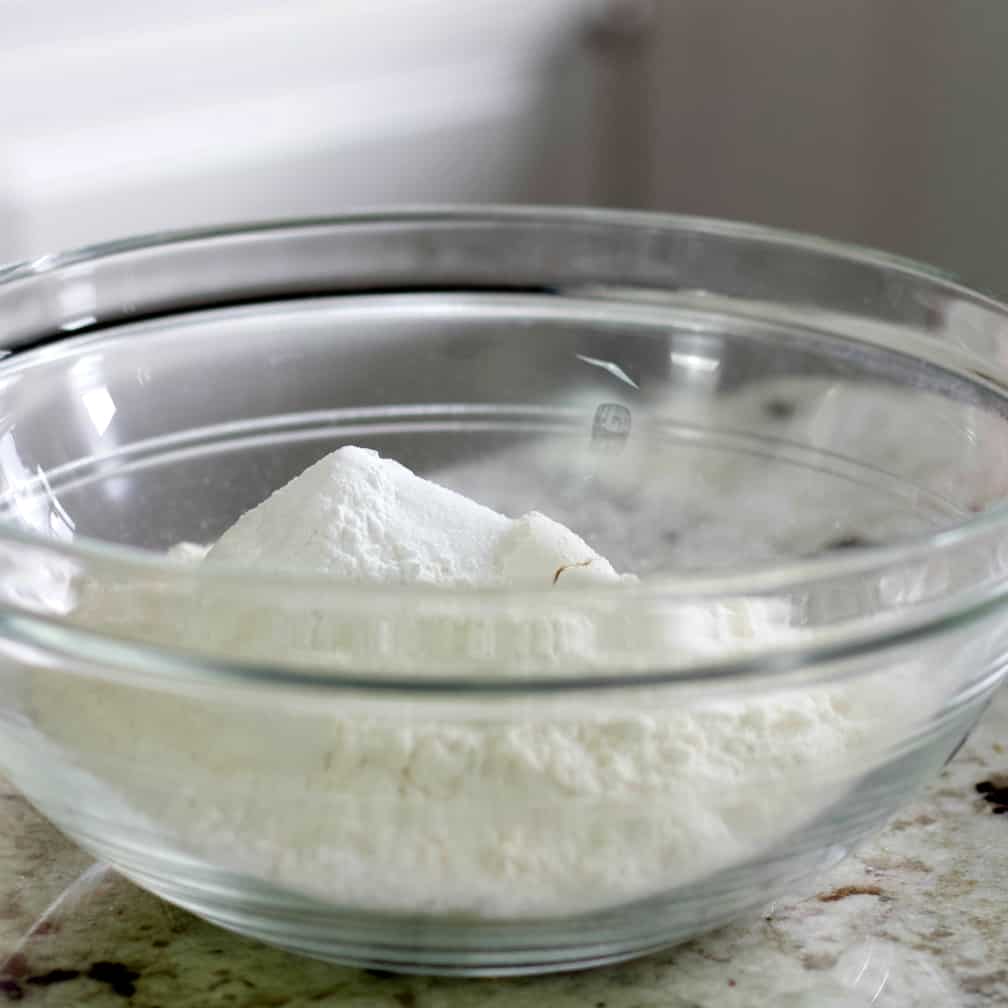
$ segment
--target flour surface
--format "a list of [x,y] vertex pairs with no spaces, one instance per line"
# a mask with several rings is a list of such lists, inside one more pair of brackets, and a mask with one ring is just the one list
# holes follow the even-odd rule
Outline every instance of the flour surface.
[[[557,703],[457,709],[419,700],[358,703],[353,697],[290,711],[205,697],[158,696],[112,683],[39,685],[35,697],[38,720],[53,741],[81,755],[82,786],[126,801],[140,828],[165,831],[187,852],[290,888],[361,909],[472,913],[491,918],[563,914],[614,906],[689,882],[763,851],[825,809],[877,747],[919,713],[908,700],[907,685],[919,670],[908,666],[853,683],[729,701],[676,704],[658,694],[627,707],[601,695],[568,711]],[[187,563],[246,567],[250,574],[296,569],[324,573],[342,581],[462,585],[620,583],[624,577],[572,531],[536,512],[512,520],[361,448],[344,448],[324,458],[237,521],[203,557],[198,549],[177,551]],[[728,653],[789,633],[789,613],[756,600],[731,606],[693,604],[659,627],[642,615],[639,627],[575,613],[563,627],[546,618],[531,625],[425,626],[381,646],[332,612],[305,612],[279,620],[219,597],[198,599],[176,628],[183,643],[267,658],[282,648],[343,647],[362,668],[380,668],[384,659],[408,669],[413,649],[441,650],[447,659],[534,666],[575,675],[612,636],[639,633],[646,647],[663,646],[673,656]],[[411,654],[393,653],[404,640]]]

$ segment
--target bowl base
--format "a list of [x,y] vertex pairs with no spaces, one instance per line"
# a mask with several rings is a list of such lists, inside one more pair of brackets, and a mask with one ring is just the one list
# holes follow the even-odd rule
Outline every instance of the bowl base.
[[484,977],[529,975],[589,969],[656,953],[764,909],[770,901],[845,858],[849,849],[838,847],[818,854],[802,871],[752,885],[703,887],[572,920],[544,919],[520,922],[369,915],[301,902],[295,895],[282,900],[252,888],[228,885],[223,879],[168,878],[131,867],[116,869],[135,884],[214,925],[289,952],[345,966],[407,974]]
[[131,877],[132,881],[169,902],[222,929],[292,953],[342,966],[400,974],[465,977],[512,977],[584,970],[627,961],[668,949],[737,918],[740,913],[731,913],[722,920],[699,931],[692,927],[673,926],[666,935],[630,942],[602,942],[570,947],[563,946],[549,947],[538,937],[528,948],[508,948],[488,943],[483,949],[469,944],[434,948],[421,942],[355,940],[347,936],[346,920],[334,920],[329,934],[315,926],[304,930],[289,922],[281,928],[259,915],[221,914],[220,909],[174,898],[139,879]]

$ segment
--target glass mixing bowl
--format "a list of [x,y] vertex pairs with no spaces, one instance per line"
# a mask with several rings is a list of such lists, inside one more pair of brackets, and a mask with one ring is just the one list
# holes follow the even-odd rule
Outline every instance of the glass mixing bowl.
[[[0,337],[11,352],[0,365],[0,767],[57,827],[142,886],[225,927],[313,956],[392,969],[468,973],[536,972],[613,961],[676,942],[766,903],[800,879],[832,865],[891,815],[960,745],[1002,677],[1008,645],[1008,401],[1006,309],[912,263],[815,239],[705,220],[601,212],[519,209],[385,213],[147,238],[39,260],[0,273]],[[639,583],[577,588],[558,583],[516,590],[361,584],[205,566],[179,542],[211,543],[241,514],[332,448],[361,444],[512,516],[535,508],[570,526]],[[256,634],[201,634],[228,614]],[[330,630],[292,638],[284,629],[306,619]],[[748,620],[759,631],[742,641],[730,628]]]

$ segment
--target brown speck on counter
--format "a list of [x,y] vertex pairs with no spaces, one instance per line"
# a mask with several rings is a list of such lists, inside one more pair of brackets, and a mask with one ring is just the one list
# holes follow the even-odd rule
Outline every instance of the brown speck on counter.
[[963,991],[969,994],[987,995],[996,986],[1008,983],[1008,970],[1001,969],[990,973],[963,977],[960,982]]
[[132,997],[136,990],[134,981],[139,978],[139,974],[120,963],[108,961],[99,961],[92,964],[86,975],[89,979],[108,984],[113,992],[123,997]]
[[817,895],[816,899],[821,903],[836,902],[852,896],[865,895],[880,897],[884,896],[883,890],[879,886],[873,885],[849,885],[840,887],[829,892]]
[[410,991],[404,991],[393,994],[393,999],[404,1008],[416,1008],[416,995]]
[[895,819],[890,824],[890,830],[897,833],[916,828],[924,828],[935,825],[938,821],[936,817],[927,813],[922,812],[910,818],[904,819]]
[[837,964],[837,956],[830,952],[822,952],[810,953],[812,952],[803,954],[801,961],[804,968],[810,971],[823,971],[832,969]]
[[19,953],[15,953],[8,958],[3,964],[0,970],[5,977],[16,979],[20,979],[28,975],[30,969],[24,956]]
[[80,971],[75,969],[53,969],[46,973],[30,977],[27,979],[26,983],[37,986],[49,986],[55,984],[62,983],[74,980],[80,977]]
[[975,784],[976,792],[981,795],[983,800],[994,806],[992,810],[993,814],[1005,814],[1008,810],[1008,776],[1000,774]]
[[24,997],[24,992],[18,983],[12,980],[4,979],[0,979],[0,993],[8,1002],[21,1001]]

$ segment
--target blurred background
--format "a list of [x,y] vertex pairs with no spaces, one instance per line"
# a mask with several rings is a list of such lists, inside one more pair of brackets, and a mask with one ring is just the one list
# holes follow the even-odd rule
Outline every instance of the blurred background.
[[540,202],[648,208],[746,219],[870,244],[935,263],[990,292],[1008,296],[1008,111],[1008,4],[1003,0],[440,0],[177,0],[164,4],[119,0],[0,0],[0,263],[137,232],[279,216],[332,213],[354,206],[430,202]]

